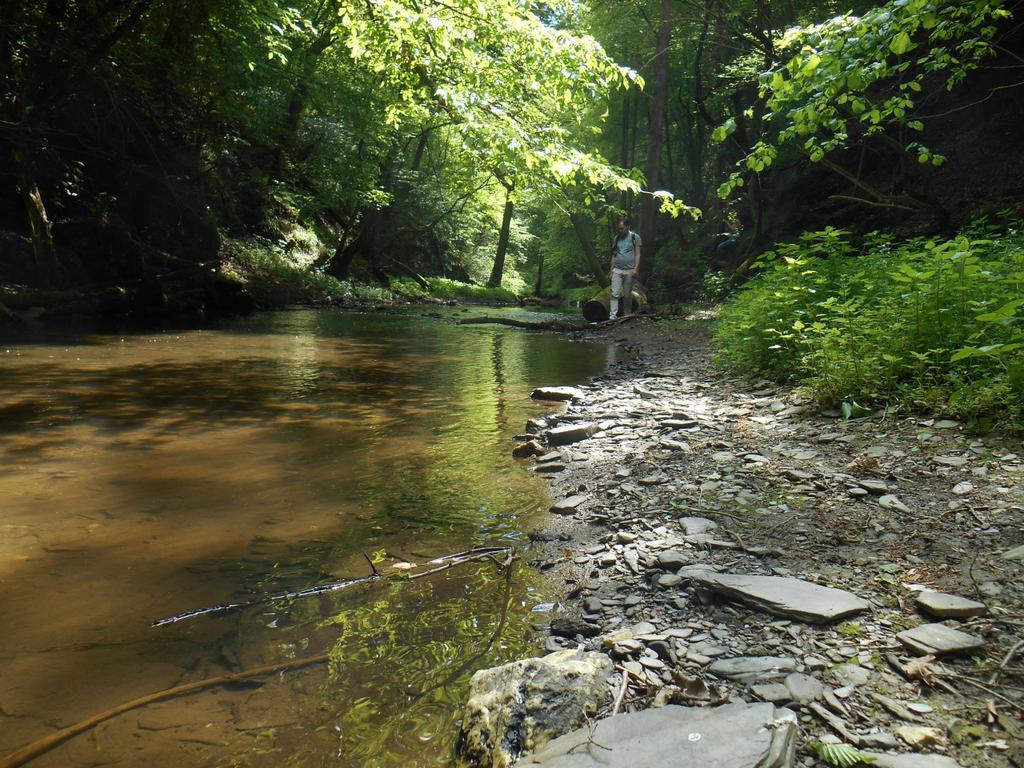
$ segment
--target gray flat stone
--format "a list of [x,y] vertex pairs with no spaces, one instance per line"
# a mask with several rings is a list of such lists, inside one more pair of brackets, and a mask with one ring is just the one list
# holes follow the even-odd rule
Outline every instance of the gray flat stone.
[[539,400],[554,401],[575,401],[583,398],[583,393],[580,389],[573,387],[543,387],[532,390],[531,398]]
[[764,683],[752,685],[750,688],[751,693],[760,700],[780,704],[784,704],[794,699],[788,688],[784,685],[780,683]]
[[939,592],[920,592],[916,599],[917,606],[927,613],[940,619],[955,618],[967,618],[984,615],[987,611],[987,607],[982,603],[962,597]]
[[710,666],[709,671],[719,677],[750,683],[764,680],[779,679],[794,671],[796,666],[795,659],[786,657],[768,657],[739,657],[717,660]]
[[932,462],[942,465],[956,467],[964,466],[968,460],[962,456],[937,456],[932,458]]
[[946,756],[930,754],[893,754],[873,752],[865,752],[876,760],[870,764],[878,768],[961,768],[960,764]]
[[1007,560],[1015,560],[1019,561],[1024,560],[1024,544],[1004,552],[1001,556],[1002,559]]
[[700,566],[691,566],[681,570],[680,575],[690,579],[696,584],[712,591],[721,593],[772,614],[794,618],[811,623],[827,623],[859,613],[869,608],[869,603],[846,591],[818,585],[795,578],[787,577],[716,573]]
[[948,627],[942,624],[935,623],[922,625],[896,634],[897,639],[909,648],[923,655],[928,654],[962,653],[976,650],[984,646],[985,641],[981,638]]
[[553,446],[560,446],[575,443],[587,439],[598,431],[598,425],[591,423],[578,424],[556,427],[548,431],[546,435],[549,444]]
[[873,493],[884,494],[889,490],[888,485],[884,480],[876,479],[861,479],[857,481],[859,486]]
[[536,473],[556,473],[564,471],[566,467],[566,465],[560,462],[550,462],[536,465],[532,470]]
[[686,536],[695,536],[708,533],[719,526],[715,521],[706,518],[698,517],[686,517],[680,519],[679,522],[684,528]]
[[694,560],[693,555],[687,552],[676,550],[668,550],[660,553],[657,558],[657,567],[663,569],[672,571],[689,564]]
[[590,499],[590,495],[574,495],[560,500],[551,506],[550,511],[556,514],[571,514],[583,503]]
[[842,687],[849,686],[853,687],[866,684],[869,680],[871,675],[871,671],[855,663],[840,664],[833,668],[832,673],[838,684]]
[[673,429],[688,430],[699,429],[699,424],[697,421],[686,419],[667,419],[660,422],[662,426]]
[[698,766],[702,768],[790,768],[794,765],[797,725],[794,713],[767,703],[736,703],[713,708],[682,707],[674,705],[619,715],[599,721],[591,728],[581,728],[558,738],[517,762],[516,768],[618,768],[664,768],[668,766]]
[[823,685],[815,677],[800,673],[792,673],[785,678],[784,684],[791,694],[792,700],[802,705],[810,703],[817,700],[823,696]]

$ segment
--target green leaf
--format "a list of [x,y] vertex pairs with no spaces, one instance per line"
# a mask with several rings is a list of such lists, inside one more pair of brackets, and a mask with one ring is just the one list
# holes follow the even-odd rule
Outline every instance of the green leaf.
[[724,124],[715,128],[712,134],[712,140],[718,143],[725,141],[725,139],[735,131],[737,127],[735,119],[729,118]]
[[846,402],[841,403],[841,411],[844,418],[848,420],[866,417],[871,415],[872,411],[860,405],[856,401]]
[[904,31],[899,33],[890,41],[889,48],[894,54],[901,55],[909,51],[914,46],[908,33]]
[[1008,302],[996,310],[975,316],[977,320],[983,322],[1002,322],[1014,317],[1018,308],[1024,305],[1024,300],[1013,300]]
[[875,762],[875,758],[862,752],[851,744],[824,744],[820,742],[813,742],[810,747],[825,763],[836,768],[852,768]]

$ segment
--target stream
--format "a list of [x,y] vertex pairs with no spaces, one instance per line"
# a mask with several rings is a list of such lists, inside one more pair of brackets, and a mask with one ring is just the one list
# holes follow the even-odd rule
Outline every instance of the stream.
[[[419,581],[392,577],[321,595],[261,604],[153,628],[153,621],[202,607],[249,600],[370,574],[369,556],[385,569],[487,544],[529,547],[527,532],[540,528],[550,500],[544,481],[512,460],[510,437],[551,407],[528,399],[533,386],[583,382],[616,360],[617,348],[495,326],[455,326],[460,310],[411,307],[381,313],[302,309],[235,318],[210,328],[137,333],[7,332],[0,347],[0,582],[0,756],[77,721],[139,696],[216,675],[322,654],[330,662],[154,704],[113,718],[29,764],[38,768],[75,766],[410,767],[448,765],[472,671],[540,651],[547,589],[542,575],[521,565],[514,573],[506,625],[494,644],[506,587],[505,574],[490,562],[472,563]],[[501,310],[511,318],[539,319],[526,310]]]

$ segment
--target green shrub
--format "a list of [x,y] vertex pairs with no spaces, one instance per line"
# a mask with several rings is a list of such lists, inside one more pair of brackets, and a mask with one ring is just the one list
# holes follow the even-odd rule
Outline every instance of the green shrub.
[[833,229],[804,234],[799,242],[781,245],[759,261],[764,271],[727,302],[715,327],[719,362],[730,369],[763,374],[808,385],[822,404],[901,402],[973,421],[997,415],[1003,423],[1020,422],[1024,413],[1024,233],[1013,227],[996,235],[978,228],[945,241],[916,239],[899,242],[880,234],[869,235],[857,250],[846,232]]
[[701,280],[700,300],[707,303],[716,304],[722,301],[728,296],[731,291],[730,276],[728,272],[711,270],[704,273]]

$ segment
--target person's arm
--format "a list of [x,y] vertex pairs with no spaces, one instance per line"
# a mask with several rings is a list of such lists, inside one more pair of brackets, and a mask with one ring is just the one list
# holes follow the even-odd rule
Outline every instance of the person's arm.
[[638,243],[634,243],[634,267],[632,271],[632,276],[635,277],[638,273],[639,268],[640,264],[641,254],[641,245]]

